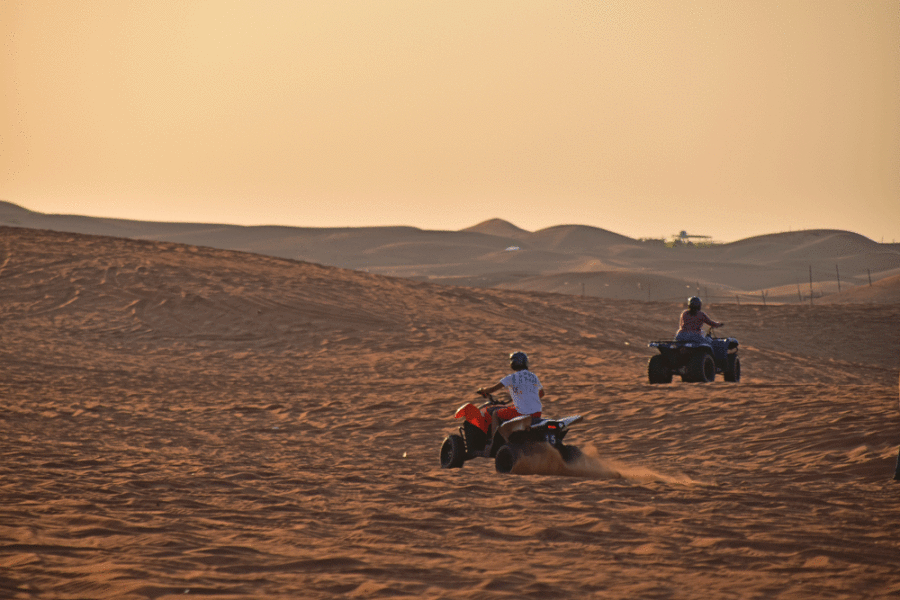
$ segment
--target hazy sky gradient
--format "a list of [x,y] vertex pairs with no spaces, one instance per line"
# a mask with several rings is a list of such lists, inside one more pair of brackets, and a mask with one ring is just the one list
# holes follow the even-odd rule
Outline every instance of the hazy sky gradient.
[[502,1],[230,1],[8,0],[0,4],[0,28],[5,42],[0,59],[0,198],[40,211],[150,220],[312,226],[412,225],[429,229],[460,229],[497,216],[530,230],[561,224],[593,225],[635,237],[669,235],[683,229],[728,241],[759,234],[810,228],[845,228],[881,241],[900,240],[900,7],[896,0]]

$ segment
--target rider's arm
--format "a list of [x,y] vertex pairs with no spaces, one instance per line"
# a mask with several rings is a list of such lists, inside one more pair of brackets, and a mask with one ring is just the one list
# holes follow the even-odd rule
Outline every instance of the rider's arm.
[[483,395],[491,394],[499,390],[504,387],[502,383],[498,383],[488,388],[480,388],[478,391],[479,394]]
[[545,392],[543,388],[540,388],[538,392],[539,398],[543,398],[545,394]]
[[716,328],[720,327],[725,324],[721,322],[717,322],[708,317],[705,313],[701,312],[701,320],[707,324],[711,327]]

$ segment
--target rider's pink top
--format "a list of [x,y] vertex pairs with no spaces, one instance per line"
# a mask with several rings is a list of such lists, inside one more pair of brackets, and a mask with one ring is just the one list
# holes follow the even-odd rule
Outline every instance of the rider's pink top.
[[690,310],[686,310],[681,314],[678,334],[683,331],[692,332],[701,332],[702,325],[705,324],[715,327],[721,326],[721,323],[712,320],[702,311],[698,311],[695,315],[691,315]]

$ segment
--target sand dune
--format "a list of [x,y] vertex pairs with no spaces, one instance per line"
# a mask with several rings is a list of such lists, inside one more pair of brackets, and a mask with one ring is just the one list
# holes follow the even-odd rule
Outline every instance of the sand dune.
[[554,293],[583,295],[613,299],[649,301],[654,298],[681,298],[696,293],[708,298],[726,298],[733,302],[737,300],[729,296],[730,290],[722,286],[705,284],[700,289],[695,285],[688,284],[685,280],[651,273],[637,273],[629,271],[585,271],[571,272],[520,278],[511,282],[494,286],[503,289],[528,290],[539,289]]
[[778,262],[787,257],[805,262],[812,258],[839,258],[877,251],[881,245],[861,235],[844,231],[814,230],[800,231],[759,236],[724,245],[721,249],[723,253],[739,256],[761,262]]
[[522,229],[504,220],[495,218],[483,222],[471,227],[461,230],[463,231],[480,233],[498,237],[504,237],[514,239],[526,239],[531,234],[526,230]]
[[[428,231],[411,227],[311,228],[268,226],[252,227],[206,224],[152,223],[37,213],[0,201],[0,224],[71,232],[180,243],[249,252],[437,283],[483,287],[499,287],[549,292],[586,293],[602,297],[678,301],[689,294],[701,294],[717,302],[770,303],[805,303],[816,298],[839,294],[829,302],[892,302],[890,295],[882,299],[875,291],[848,296],[845,292],[900,273],[900,245],[879,243],[847,231],[815,230],[770,234],[710,247],[688,246],[669,248],[659,241],[639,241],[600,228],[566,224],[531,233],[497,218],[460,231]],[[592,284],[612,270],[630,274],[606,279],[600,287]],[[560,276],[568,282],[568,287],[560,287]],[[673,284],[659,285],[665,279]]]
[[[711,305],[710,310],[740,342],[745,377],[738,383],[649,385],[646,381],[647,341],[672,335],[681,303],[606,300],[598,297],[444,286],[230,250],[3,226],[0,230],[0,308],[3,372],[0,382],[0,598],[156,599],[198,596],[209,598],[891,598],[900,594],[900,532],[893,474],[898,445],[898,354],[900,350],[900,304]],[[482,458],[453,471],[438,467],[440,440],[457,426],[451,414],[479,387],[504,375],[506,353],[525,348],[548,390],[546,413],[585,415],[567,440],[586,451],[579,464],[562,466],[552,454],[535,455],[516,475],[501,476]],[[872,285],[894,294],[897,282],[885,279]]]
[[591,255],[595,253],[605,253],[609,247],[623,244],[636,246],[640,244],[633,239],[598,228],[575,225],[566,225],[552,227],[535,232],[527,238],[529,242],[539,247],[550,250]]
[[843,303],[884,304],[900,304],[900,274],[880,279],[869,286],[862,285],[836,295],[830,295],[822,298],[820,302],[828,304]]

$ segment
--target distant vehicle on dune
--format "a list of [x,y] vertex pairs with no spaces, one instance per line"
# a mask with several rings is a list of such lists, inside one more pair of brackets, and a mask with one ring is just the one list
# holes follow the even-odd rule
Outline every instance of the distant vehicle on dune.
[[683,382],[698,382],[705,383],[714,381],[716,374],[721,373],[727,382],[739,382],[741,377],[741,367],[738,353],[739,343],[737,339],[729,337],[723,338],[713,337],[711,327],[703,341],[679,341],[673,340],[651,341],[648,346],[657,348],[660,353],[650,358],[648,365],[648,376],[650,384],[664,384],[671,383],[674,375],[680,375]]

